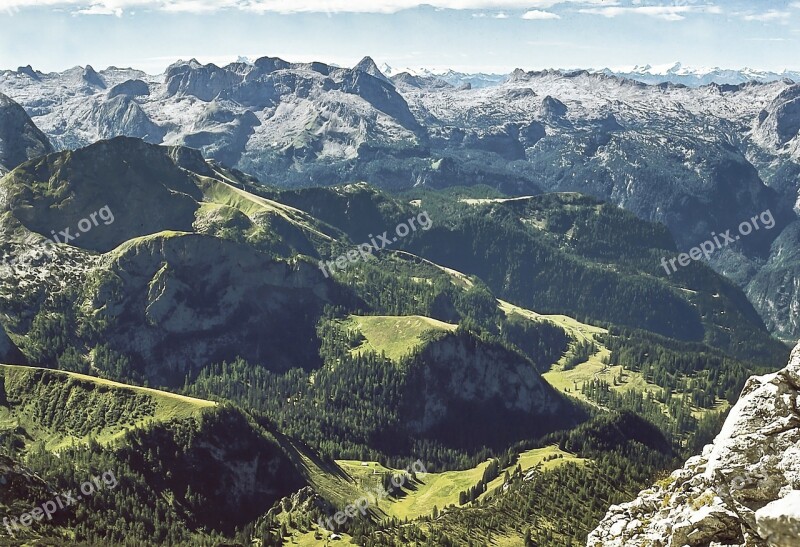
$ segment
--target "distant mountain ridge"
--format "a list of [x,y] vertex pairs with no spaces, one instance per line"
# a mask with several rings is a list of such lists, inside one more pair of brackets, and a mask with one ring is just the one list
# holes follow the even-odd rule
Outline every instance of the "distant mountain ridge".
[[800,82],[800,71],[788,70],[778,72],[748,68],[737,69],[690,67],[678,62],[671,65],[654,66],[650,65],[637,65],[629,69],[620,68],[616,69],[605,68],[596,72],[626,78],[654,85],[665,83],[681,84],[690,87],[699,87],[712,84],[725,85],[737,85],[752,82],[766,83],[783,80],[790,80],[794,82]]
[[[636,65],[632,67],[606,68],[598,69],[588,68],[566,69],[551,69],[564,73],[586,70],[591,73],[597,73],[624,78],[652,85],[658,85],[664,83],[680,84],[689,87],[700,87],[713,84],[722,85],[738,85],[751,82],[766,83],[783,80],[790,80],[800,83],[800,71],[786,69],[780,72],[748,68],[737,69],[714,67],[693,67],[678,62],[667,65]],[[488,87],[498,85],[507,79],[511,73],[460,72],[449,69],[428,69],[423,67],[415,68],[396,68],[385,63],[380,66],[383,73],[392,78],[404,73],[412,76],[438,78],[457,88],[467,83],[474,88]]]
[[[646,64],[626,67],[596,69],[592,68],[552,69],[564,73],[585,70],[591,73],[597,73],[629,79],[652,85],[658,85],[664,83],[680,84],[689,87],[700,87],[713,84],[722,85],[737,85],[753,82],[766,83],[783,80],[800,81],[800,70],[785,69],[781,72],[746,67],[738,69],[715,67],[695,67],[676,62],[671,64],[659,65]],[[474,88],[488,87],[501,84],[509,77],[511,73],[466,72],[449,69],[430,69],[422,67],[410,67],[398,68],[383,62],[380,66],[381,72],[392,79],[403,73],[418,77],[437,78],[457,87],[467,84]]]
[[508,78],[508,74],[503,74],[479,72],[461,72],[450,69],[437,70],[433,70],[425,68],[413,68],[409,67],[399,68],[383,63],[380,67],[383,74],[393,79],[402,74],[418,77],[439,79],[455,87],[459,87],[467,85],[473,88],[489,87],[494,85],[498,85]]

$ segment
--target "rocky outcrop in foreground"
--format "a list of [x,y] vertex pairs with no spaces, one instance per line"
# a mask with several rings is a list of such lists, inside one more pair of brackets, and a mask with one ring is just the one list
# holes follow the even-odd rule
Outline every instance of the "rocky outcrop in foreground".
[[640,493],[637,499],[629,503],[612,506],[597,528],[588,537],[588,547],[638,546],[665,547],[699,546],[796,547],[800,544],[800,366],[800,344],[793,351],[789,366],[776,373],[750,379],[713,444],[706,446],[702,455],[690,458],[683,467],[655,486]]

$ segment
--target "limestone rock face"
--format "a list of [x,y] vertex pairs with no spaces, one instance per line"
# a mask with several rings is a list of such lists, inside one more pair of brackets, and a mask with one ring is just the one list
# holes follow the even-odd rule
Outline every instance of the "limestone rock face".
[[800,545],[800,379],[800,344],[793,352],[789,365],[780,372],[750,379],[716,439],[704,449],[703,454],[689,459],[683,467],[653,487],[643,491],[630,503],[612,506],[600,524],[588,537],[588,547],[638,546],[669,547],[720,545],[750,547],[794,547]]
[[746,293],[770,330],[782,339],[792,339],[800,334],[800,276],[797,272],[800,258],[800,221],[793,221],[772,244],[768,259],[747,285]]
[[53,149],[47,137],[36,126],[22,107],[0,92],[0,174],[11,170],[20,164],[30,159],[53,152]]
[[[431,342],[422,349],[418,358],[409,367],[406,393],[411,394],[403,406],[402,419],[413,432],[446,438],[454,443],[467,443],[473,438],[498,439],[498,445],[527,435],[545,434],[562,427],[572,427],[581,420],[582,413],[571,405],[545,382],[528,361],[502,347],[486,343],[480,343],[473,336],[456,333]],[[496,423],[509,423],[510,436],[498,431]]]
[[311,343],[298,344],[296,340],[313,341],[314,329],[324,303],[329,301],[329,287],[319,269],[307,262],[273,259],[243,244],[198,234],[167,234],[163,233],[134,240],[105,255],[87,285],[85,306],[98,312],[104,326],[102,336],[113,347],[132,357],[148,378],[158,378],[164,385],[173,385],[190,370],[196,370],[211,362],[232,361],[238,356],[255,363],[266,363],[273,370],[284,371],[298,364],[317,365],[319,349]]
[[797,545],[800,538],[800,490],[795,490],[786,496],[769,504],[756,512],[756,518],[759,534],[766,538],[769,543],[780,547],[789,547]]
[[776,148],[783,147],[798,136],[800,132],[800,85],[795,85],[785,90],[774,99],[768,108],[760,113],[756,130],[756,138],[766,145]]

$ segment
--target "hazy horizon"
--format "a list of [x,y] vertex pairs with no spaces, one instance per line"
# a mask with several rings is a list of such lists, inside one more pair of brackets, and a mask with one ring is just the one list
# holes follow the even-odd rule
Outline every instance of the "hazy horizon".
[[681,65],[682,70],[703,73],[716,70],[723,71],[753,71],[778,74],[800,72],[800,68],[787,68],[779,70],[771,70],[756,66],[694,66],[678,61],[662,64],[640,63],[635,65],[571,66],[542,66],[532,67],[518,66],[508,70],[491,72],[451,66],[395,66],[367,54],[350,63],[344,64],[329,62],[322,58],[307,58],[299,59],[288,56],[280,56],[267,53],[257,55],[209,56],[183,56],[167,62],[161,70],[149,71],[137,66],[125,66],[118,64],[103,66],[97,66],[90,64],[65,66],[54,70],[43,70],[29,63],[12,67],[0,66],[0,71],[16,71],[27,66],[44,74],[53,73],[62,73],[75,68],[84,68],[88,66],[99,72],[109,69],[133,70],[143,72],[150,76],[163,75],[170,66],[179,62],[189,62],[193,60],[205,65],[212,64],[222,67],[235,62],[246,62],[251,64],[261,57],[280,58],[285,61],[292,63],[322,62],[330,66],[345,68],[351,68],[366,57],[370,57],[382,71],[387,64],[394,74],[408,70],[423,72],[427,71],[434,75],[443,74],[449,70],[466,74],[483,74],[495,76],[504,76],[521,69],[527,72],[552,70],[557,71],[586,71],[593,72],[608,70],[617,73],[624,73],[638,71],[644,72],[648,64],[651,68],[648,72],[654,74],[664,74],[677,64]]
[[[129,67],[159,75],[171,63],[182,58],[224,64],[241,57],[277,56],[295,62],[319,61],[350,67],[366,55],[395,67],[425,67],[435,70],[451,69],[462,72],[509,73],[514,69],[537,70],[546,68],[587,69],[681,62],[688,66],[715,67],[736,70],[744,67],[775,72],[800,69],[795,53],[800,35],[800,1],[720,2],[693,0],[622,0],[609,3],[599,0],[432,0],[423,3],[410,0],[345,1],[339,0],[303,0],[296,2],[269,0],[5,0],[0,15],[5,30],[0,37],[0,67],[11,70],[28,65],[44,72],[61,71],[74,66]],[[30,48],[31,36],[36,36],[37,48]]]

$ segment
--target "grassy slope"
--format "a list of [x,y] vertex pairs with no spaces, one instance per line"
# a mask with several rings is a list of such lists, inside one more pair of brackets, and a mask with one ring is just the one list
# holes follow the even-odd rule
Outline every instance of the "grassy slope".
[[585,463],[586,459],[578,457],[576,455],[560,450],[556,445],[529,450],[519,455],[518,462],[501,471],[499,476],[488,484],[486,491],[478,498],[481,500],[492,495],[496,489],[501,488],[504,482],[504,474],[507,470],[510,474],[515,468],[518,463],[521,467],[523,473],[541,464],[541,471],[549,471],[567,463],[575,463],[581,465]]
[[[604,328],[582,323],[568,316],[558,315],[542,315],[506,302],[499,299],[500,309],[508,315],[515,313],[532,321],[549,321],[558,325],[564,329],[572,340],[571,347],[579,340],[593,340],[599,350],[582,363],[569,370],[564,370],[564,362],[569,357],[569,352],[547,372],[542,375],[545,380],[557,390],[584,401],[589,401],[580,391],[582,384],[593,379],[603,380],[609,384],[611,390],[623,393],[631,390],[642,393],[650,392],[655,395],[661,393],[661,387],[646,380],[640,373],[627,369],[622,365],[612,366],[605,364],[611,353],[594,335],[608,332]],[[710,412],[726,411],[728,404],[720,399],[713,409],[695,408],[692,413],[697,419]]]
[[[65,382],[72,381],[77,388],[89,391],[117,390],[143,395],[154,404],[154,411],[150,414],[140,416],[133,420],[112,423],[100,430],[93,432],[92,437],[101,444],[110,443],[119,438],[128,430],[152,423],[162,422],[174,419],[184,419],[198,416],[205,410],[217,406],[214,402],[193,398],[149,388],[133,386],[113,381],[77,373],[15,365],[0,365],[0,369],[7,383],[24,380],[24,376],[32,374],[36,371],[44,371],[44,374],[62,378]],[[0,407],[0,429],[13,429],[18,425],[23,427],[37,440],[44,440],[47,448],[51,450],[57,450],[74,442],[88,442],[88,436],[78,437],[42,427],[31,416],[30,402],[22,406],[12,408]],[[73,408],[74,412],[85,412],[85,408]]]
[[[569,352],[542,377],[557,390],[586,401],[585,397],[580,393],[581,384],[592,379],[600,379],[609,383],[614,390],[621,391],[634,390],[642,392],[650,391],[655,394],[661,391],[660,387],[646,381],[642,375],[619,366],[609,367],[602,362],[610,355],[610,351],[596,340],[595,335],[608,333],[607,329],[580,322],[570,316],[562,315],[543,315],[531,310],[523,308],[502,300],[498,299],[498,308],[507,315],[515,314],[535,322],[547,321],[563,328],[572,340],[570,347],[579,341],[592,340],[598,345],[598,351],[585,362],[579,364],[569,371],[563,371],[563,365],[569,356]],[[461,285],[469,281],[469,277],[462,273],[436,264],[426,260],[426,262],[440,268],[451,276],[454,283]],[[614,387],[614,379],[622,376],[622,383]],[[405,258],[419,258],[409,253],[401,253]],[[392,336],[392,332],[387,332],[385,336]],[[361,331],[369,339],[367,332]]]
[[200,186],[203,191],[205,199],[209,202],[230,207],[237,209],[253,220],[258,214],[271,213],[278,214],[286,220],[312,235],[329,241],[333,238],[328,234],[320,231],[321,226],[312,217],[300,210],[250,193],[225,182],[205,177],[198,177]]
[[[488,465],[488,461],[473,468],[461,471],[451,471],[418,475],[418,483],[413,485],[413,489],[403,488],[404,496],[391,500],[378,501],[378,507],[383,515],[402,519],[407,518],[411,519],[432,514],[434,505],[440,509],[451,504],[458,504],[460,492],[469,489],[481,480],[484,470]],[[381,473],[393,471],[375,462],[364,462],[349,460],[342,460],[338,462],[349,474],[353,476],[364,491],[374,489],[379,483]]]
[[[364,462],[356,460],[338,460],[333,464],[323,462],[311,451],[293,442],[288,442],[292,449],[291,456],[317,492],[340,508],[352,503],[366,494],[373,491],[380,482],[381,474],[401,471],[385,467],[377,462]],[[473,468],[460,471],[421,474],[411,488],[404,488],[402,497],[379,501],[372,516],[379,519],[391,517],[412,519],[432,514],[434,505],[440,509],[452,504],[458,505],[460,492],[475,486],[481,479],[489,462],[486,461]],[[569,462],[583,463],[582,459],[551,446],[522,452],[518,461],[524,472],[542,463],[542,470],[549,470]],[[502,485],[504,469],[498,478],[492,481],[487,489],[487,494]],[[297,534],[296,539],[302,537],[307,541],[313,534]],[[544,463],[543,459],[557,455],[563,456]],[[515,463],[507,469],[510,473],[516,467]]]
[[[441,509],[450,505],[458,505],[460,492],[465,491],[474,486],[480,481],[490,461],[486,461],[473,468],[460,471],[450,471],[418,475],[418,481],[409,488],[403,488],[403,495],[398,498],[379,502],[380,515],[402,519],[412,519],[431,515],[434,507]],[[583,463],[583,459],[559,450],[557,446],[528,450],[521,454],[518,461],[524,472],[542,463],[543,470],[549,470],[569,462]],[[376,462],[363,462],[355,460],[337,460],[338,464],[349,476],[353,477],[361,492],[374,489],[379,483],[381,474],[400,470],[389,469]],[[506,470],[512,473],[517,463],[502,471],[499,477],[490,482],[484,497],[503,484],[503,476]],[[563,457],[543,463],[544,458],[558,455]]]
[[452,332],[456,329],[456,325],[451,324],[423,316],[351,316],[343,327],[360,332],[366,340],[359,347],[352,349],[353,353],[372,352],[379,353],[384,352],[388,358],[397,361],[417,347],[424,343],[423,336],[427,331],[435,330]]
[[337,463],[324,462],[315,452],[299,443],[285,438],[283,444],[296,467],[300,470],[314,490],[337,507],[343,507],[361,496],[362,492],[358,487],[353,477],[341,466]]
[[[500,300],[500,309],[508,315],[516,314],[532,321],[549,321],[563,328],[572,340],[571,347],[578,341],[590,340],[596,343],[598,351],[589,357],[587,361],[580,363],[571,370],[563,370],[565,361],[569,355],[569,352],[543,376],[545,380],[558,390],[583,400],[587,400],[580,392],[581,384],[595,378],[611,383],[612,389],[622,392],[629,390],[645,392],[661,393],[661,387],[647,382],[641,374],[627,370],[620,366],[609,366],[602,362],[610,356],[610,351],[598,341],[594,334],[607,334],[607,329],[579,322],[571,317],[560,315],[542,315]],[[622,385],[615,386],[613,380],[622,375]]]
[[111,259],[117,259],[132,249],[139,249],[141,246],[153,241],[157,241],[161,239],[165,239],[185,236],[194,234],[191,232],[185,232],[169,230],[165,230],[151,234],[136,237],[129,239],[113,249],[107,252],[105,256]]

